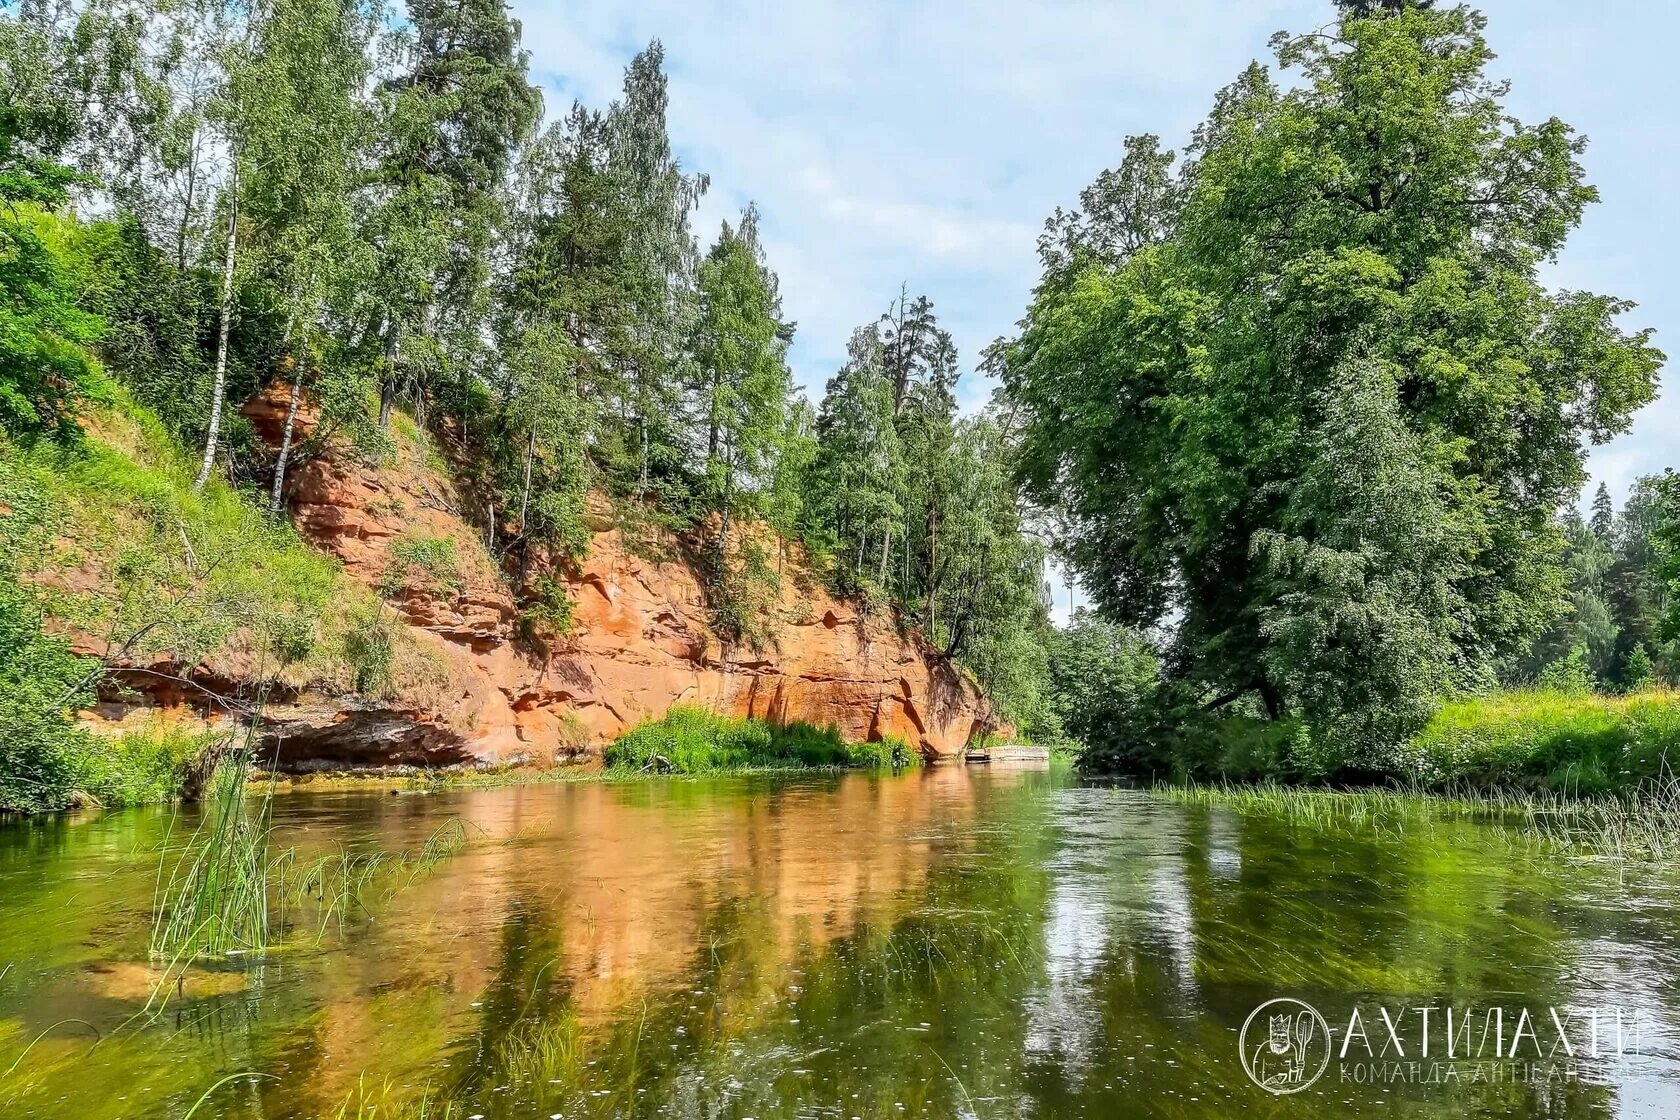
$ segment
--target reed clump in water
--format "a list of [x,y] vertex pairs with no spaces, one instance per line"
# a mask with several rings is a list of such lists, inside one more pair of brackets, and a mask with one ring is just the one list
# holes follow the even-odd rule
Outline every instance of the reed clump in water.
[[1316,827],[1397,828],[1430,820],[1456,818],[1480,820],[1515,829],[1527,839],[1568,852],[1609,858],[1680,861],[1680,780],[1670,775],[1644,783],[1631,792],[1611,795],[1575,796],[1556,791],[1464,787],[1441,793],[1415,788],[1376,788],[1349,790],[1288,786],[1277,783],[1156,786],[1154,795],[1179,803],[1273,816]]
[[208,804],[204,816],[164,878],[162,869],[169,864],[167,849],[160,868],[150,949],[153,956],[172,962],[265,949],[268,939],[270,882],[280,869],[270,855],[270,799],[266,793],[251,806],[245,793],[257,737],[254,723],[216,768],[209,782]]
[[150,948],[152,957],[166,963],[161,989],[191,960],[262,952],[284,928],[288,905],[315,910],[315,936],[318,944],[335,924],[340,933],[355,914],[372,915],[376,899],[388,899],[462,850],[468,843],[464,826],[456,818],[442,823],[415,852],[354,851],[344,847],[304,862],[293,847],[273,851],[271,813],[275,792],[272,774],[254,797],[248,792],[255,762],[258,723],[254,722],[237,743],[219,758],[207,782],[208,804],[200,823],[172,862],[167,848],[160,864]]

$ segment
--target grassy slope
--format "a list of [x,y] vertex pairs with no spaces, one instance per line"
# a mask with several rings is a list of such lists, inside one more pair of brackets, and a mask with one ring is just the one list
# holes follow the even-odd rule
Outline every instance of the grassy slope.
[[[90,417],[87,436],[78,447],[24,447],[0,442],[0,507],[5,510],[0,544],[23,579],[37,590],[46,629],[96,649],[122,649],[137,662],[163,658],[183,666],[203,663],[232,678],[385,698],[426,686],[443,672],[384,611],[373,593],[343,579],[336,561],[306,546],[288,526],[265,516],[258,495],[246,494],[217,479],[194,493],[191,457],[175,446],[157,418],[118,396],[115,404]],[[210,739],[159,724],[113,741],[82,740],[82,758],[64,758],[64,772],[43,789],[42,806],[64,802],[65,782],[110,804],[154,800],[174,794],[187,763]]]
[[1590,793],[1624,790],[1670,773],[1680,758],[1680,692],[1650,691],[1620,698],[1539,691],[1512,691],[1443,705],[1424,730],[1403,749],[1401,756],[1404,775],[1429,785],[1542,784],[1551,789]]

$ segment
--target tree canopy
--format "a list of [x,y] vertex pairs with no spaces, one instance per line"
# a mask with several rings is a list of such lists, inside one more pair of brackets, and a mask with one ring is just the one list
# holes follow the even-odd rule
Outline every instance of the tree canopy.
[[1634,411],[1652,398],[1662,357],[1645,331],[1620,326],[1632,304],[1609,295],[1545,289],[1538,277],[1596,196],[1578,161],[1585,142],[1556,118],[1528,125],[1506,111],[1478,12],[1410,4],[1351,8],[1333,29],[1273,39],[1278,61],[1301,79],[1282,87],[1257,63],[1223,91],[1180,160],[1146,136],[1129,144],[1125,162],[1088,190],[1077,213],[1054,218],[1043,242],[1044,274],[1019,335],[1006,349],[1006,390],[1024,417],[1020,474],[1028,496],[1056,514],[1067,559],[1099,607],[1112,619],[1172,630],[1167,669],[1215,706],[1253,695],[1270,715],[1299,714],[1358,766],[1413,731],[1442,694],[1492,681],[1499,666],[1561,613],[1565,590],[1556,513],[1582,486],[1584,449],[1624,431]]

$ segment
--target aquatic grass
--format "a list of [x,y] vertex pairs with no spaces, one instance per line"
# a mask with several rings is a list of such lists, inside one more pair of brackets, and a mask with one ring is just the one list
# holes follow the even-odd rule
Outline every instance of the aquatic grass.
[[1448,819],[1472,820],[1497,825],[1525,842],[1570,855],[1663,862],[1680,861],[1680,781],[1671,776],[1647,781],[1629,793],[1577,796],[1556,790],[1497,787],[1462,786],[1443,792],[1426,787],[1379,787],[1349,790],[1282,785],[1278,783],[1161,785],[1150,788],[1154,796],[1181,804],[1269,816],[1320,829],[1351,827],[1396,832]]
[[260,797],[254,810],[248,806],[245,791],[256,740],[256,725],[254,721],[235,750],[213,775],[209,808],[163,880],[163,864],[168,862],[167,850],[160,866],[160,886],[156,894],[150,950],[154,957],[174,961],[239,952],[260,951],[266,946],[269,926],[269,883],[277,874],[277,861],[270,859],[269,796]]
[[[340,936],[356,911],[372,918],[378,904],[388,901],[464,849],[468,842],[466,827],[459,819],[451,818],[434,829],[417,852],[355,852],[342,847],[298,867],[295,874],[280,873],[276,880],[300,908],[313,904],[315,911],[316,944],[323,942],[328,926],[335,926]],[[286,854],[286,867],[296,864],[290,848]]]
[[394,1091],[389,1078],[376,1090],[369,1090],[364,1077],[358,1078],[357,1087],[348,1094],[332,1114],[332,1120],[453,1120],[467,1111],[452,1100],[435,1098],[429,1083],[422,1089],[419,1099],[404,1099]]

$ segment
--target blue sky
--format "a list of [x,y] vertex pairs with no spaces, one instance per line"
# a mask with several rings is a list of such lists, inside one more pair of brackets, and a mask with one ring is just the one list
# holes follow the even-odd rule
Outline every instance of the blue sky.
[[[552,115],[577,98],[601,107],[615,97],[626,61],[654,36],[667,47],[673,141],[686,166],[709,173],[713,184],[695,225],[704,244],[750,200],[760,205],[769,260],[781,277],[785,309],[800,326],[791,356],[796,376],[815,395],[840,362],[850,330],[882,312],[903,283],[930,296],[970,370],[982,346],[1013,329],[1037,276],[1035,240],[1046,216],[1119,159],[1125,135],[1154,131],[1176,150],[1205,113],[1215,92],[1253,58],[1270,59],[1266,43],[1275,30],[1308,30],[1331,19],[1330,0],[1236,0],[902,3],[862,0],[748,4],[721,0],[584,0],[574,3],[512,2]],[[1484,0],[1497,75],[1512,80],[1511,110],[1526,121],[1557,115],[1591,138],[1584,165],[1602,196],[1547,279],[1556,286],[1606,292],[1639,302],[1627,324],[1656,327],[1658,345],[1680,357],[1680,223],[1673,216],[1680,189],[1680,78],[1671,47],[1680,31],[1680,6],[1624,0],[1584,5],[1575,0]],[[1665,397],[1641,414],[1631,433],[1592,454],[1591,469],[1620,497],[1633,477],[1680,463],[1680,401]],[[962,397],[968,407],[983,402],[990,388],[968,373]]]

